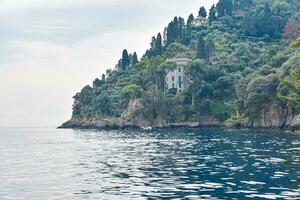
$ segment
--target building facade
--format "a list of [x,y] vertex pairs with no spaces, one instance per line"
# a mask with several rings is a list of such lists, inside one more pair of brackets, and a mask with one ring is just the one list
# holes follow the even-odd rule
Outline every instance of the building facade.
[[208,21],[207,18],[205,18],[200,16],[196,18],[192,21],[192,25],[196,27],[203,25],[207,25]]
[[176,63],[176,67],[172,70],[167,72],[166,78],[165,83],[166,81],[166,88],[168,92],[173,91],[177,92],[181,92],[187,89],[189,84],[188,78],[186,77],[185,72],[186,67],[189,60],[189,59],[184,58],[181,58],[177,59],[170,59],[167,61],[171,61],[175,63]]

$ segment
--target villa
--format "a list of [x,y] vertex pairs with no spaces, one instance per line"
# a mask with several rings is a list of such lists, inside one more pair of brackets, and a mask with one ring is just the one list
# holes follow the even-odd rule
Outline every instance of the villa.
[[192,22],[192,25],[196,27],[203,25],[207,25],[208,21],[207,18],[199,16],[200,17],[195,18]]
[[171,91],[178,93],[176,92],[181,92],[187,89],[189,84],[189,82],[185,74],[185,67],[186,67],[189,60],[190,59],[182,58],[179,58],[175,59],[170,59],[167,61],[171,61],[176,63],[176,68],[168,72],[166,76],[166,88],[168,92],[172,92]]

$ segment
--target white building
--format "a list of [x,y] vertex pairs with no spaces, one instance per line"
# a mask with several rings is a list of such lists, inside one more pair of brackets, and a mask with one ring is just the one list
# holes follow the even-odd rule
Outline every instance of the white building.
[[208,21],[208,19],[200,16],[196,18],[192,21],[192,25],[196,27],[204,25],[207,25]]
[[180,58],[176,59],[170,59],[167,61],[175,62],[176,64],[176,68],[168,72],[166,76],[166,87],[167,91],[174,91],[181,92],[188,88],[188,84],[189,82],[185,74],[185,69],[188,63],[189,59],[183,58]]

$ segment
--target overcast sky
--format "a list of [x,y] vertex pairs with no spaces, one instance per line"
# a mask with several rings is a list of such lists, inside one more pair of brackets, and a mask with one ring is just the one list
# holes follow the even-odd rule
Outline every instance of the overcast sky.
[[70,118],[73,100],[72,96],[84,86],[91,83],[95,78],[100,76],[108,68],[112,68],[120,57],[122,50],[126,48],[131,52],[136,51],[140,57],[149,45],[151,37],[161,31],[174,16],[181,16],[185,18],[191,13],[196,14],[200,6],[204,5],[207,9],[218,0],[77,0],[1,0],[0,9],[0,126],[57,126]]

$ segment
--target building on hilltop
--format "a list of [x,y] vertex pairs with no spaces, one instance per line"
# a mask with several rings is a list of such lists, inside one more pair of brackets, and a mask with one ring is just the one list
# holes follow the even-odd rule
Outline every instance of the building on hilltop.
[[181,92],[187,89],[189,85],[189,81],[186,75],[185,74],[185,70],[187,65],[189,61],[189,59],[185,58],[177,58],[175,59],[171,59],[167,60],[176,63],[176,68],[175,68],[172,70],[167,72],[166,79],[166,88],[167,92],[175,92],[173,93]]
[[208,21],[208,19],[204,17],[198,16],[200,17],[195,18],[192,22],[192,25],[196,27],[203,25],[207,25]]

